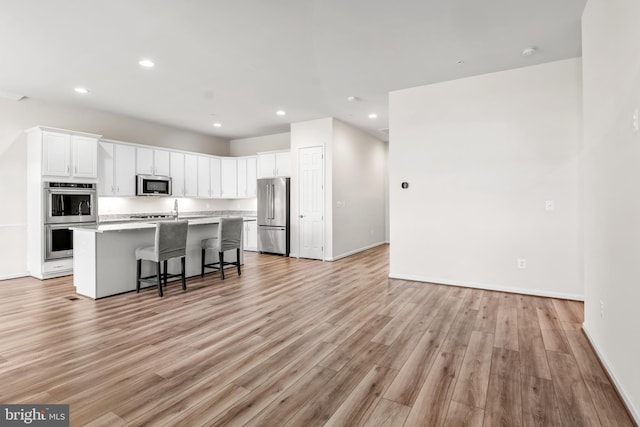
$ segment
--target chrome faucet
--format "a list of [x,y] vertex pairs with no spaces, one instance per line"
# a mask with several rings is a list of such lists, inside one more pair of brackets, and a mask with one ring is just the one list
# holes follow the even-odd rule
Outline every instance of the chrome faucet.
[[177,222],[179,215],[178,203],[178,199],[175,199],[174,202],[174,217]]

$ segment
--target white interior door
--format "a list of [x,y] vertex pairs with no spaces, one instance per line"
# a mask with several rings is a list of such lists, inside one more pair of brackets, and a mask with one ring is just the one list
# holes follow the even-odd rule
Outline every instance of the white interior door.
[[299,170],[299,256],[303,258],[323,259],[323,251],[324,239],[323,233],[324,227],[323,223],[324,207],[324,170],[323,147],[300,148],[298,152]]

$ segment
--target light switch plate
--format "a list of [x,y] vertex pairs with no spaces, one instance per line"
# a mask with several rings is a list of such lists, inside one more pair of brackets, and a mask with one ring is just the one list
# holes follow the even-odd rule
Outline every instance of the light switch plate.
[[554,211],[555,209],[555,204],[554,200],[546,200],[545,203],[545,210],[548,211]]

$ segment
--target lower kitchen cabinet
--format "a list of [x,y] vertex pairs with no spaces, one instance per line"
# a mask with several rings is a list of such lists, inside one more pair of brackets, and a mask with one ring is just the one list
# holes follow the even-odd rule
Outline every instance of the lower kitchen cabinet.
[[244,250],[249,251],[257,251],[257,221],[245,221],[244,226]]

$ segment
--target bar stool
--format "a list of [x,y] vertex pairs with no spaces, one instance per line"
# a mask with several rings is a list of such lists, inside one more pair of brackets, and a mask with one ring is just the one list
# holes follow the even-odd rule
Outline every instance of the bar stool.
[[[230,217],[228,218],[221,218],[218,227],[217,237],[202,239],[201,277],[204,276],[205,267],[219,270],[221,279],[224,280],[224,265],[237,265],[238,275],[241,275],[240,256],[240,252],[243,224],[243,217]],[[205,257],[207,248],[218,252],[219,261],[208,264],[205,263]],[[236,262],[224,262],[224,251],[236,249]]]
[[[156,223],[155,242],[154,246],[150,246],[137,248],[135,252],[137,263],[137,276],[136,291],[140,292],[140,281],[150,282],[152,278],[157,277],[158,294],[161,298],[163,296],[162,283],[167,284],[167,279],[180,276],[182,280],[182,289],[186,291],[185,270],[186,242],[187,238],[188,220],[182,220],[178,221],[160,221]],[[141,270],[142,260],[151,261],[156,263],[156,275],[153,276],[141,277]],[[181,274],[168,274],[167,269],[169,259],[181,257]],[[161,272],[161,263],[164,263],[164,273]]]

